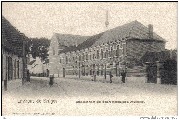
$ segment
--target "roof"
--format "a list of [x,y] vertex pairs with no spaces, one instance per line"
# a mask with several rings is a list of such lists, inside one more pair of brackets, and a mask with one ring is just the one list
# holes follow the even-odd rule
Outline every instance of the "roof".
[[11,24],[3,15],[2,17],[2,30],[1,28],[2,32],[2,48],[9,52],[10,52],[19,56],[23,55],[22,54],[22,49],[23,43],[22,36],[21,36],[19,31],[14,27]]
[[33,61],[30,61],[28,65],[33,65],[31,64],[35,63],[36,60],[31,60]]
[[149,63],[153,63],[157,61],[162,62],[166,61],[166,60],[170,59],[170,51],[168,50],[164,51],[158,52],[146,52],[142,58],[141,59],[142,62],[144,63],[148,62]]
[[103,34],[104,33],[101,33],[90,37],[86,40],[80,44],[76,47],[77,46],[73,46],[67,47],[61,51],[59,52],[61,53],[66,52],[79,50],[83,49],[88,48],[94,44]]
[[74,46],[78,45],[87,40],[90,36],[83,36],[77,35],[65,34],[55,33],[52,38],[53,39],[57,39],[59,44],[59,46],[66,46],[64,47]]
[[[60,51],[61,52],[67,52],[71,51],[84,49],[87,48],[92,47],[106,43],[110,41],[120,40],[123,38],[128,38],[128,40],[137,40],[148,41],[152,41],[152,40],[149,39],[148,28],[136,20],[129,23],[123,25],[106,31],[92,36],[90,38],[89,36],[82,40],[81,41],[77,47],[75,45],[75,41],[78,41],[72,37],[71,37],[72,39],[67,38],[69,37],[60,37],[63,39],[59,40],[59,44],[61,44],[65,45],[64,50]],[[153,41],[154,41],[165,42],[165,39],[164,39],[155,33],[153,31]],[[64,43],[67,42],[66,44]],[[63,36],[62,34],[61,36]],[[67,36],[66,34],[65,36]],[[70,34],[69,36],[71,36]],[[79,35],[78,37],[80,37]],[[82,35],[81,37],[83,37]],[[71,45],[70,43],[71,41]]]
[[[148,37],[148,27],[145,26],[136,20],[134,21],[133,21],[129,23],[117,27],[109,30],[105,32],[104,33],[100,39],[98,40],[97,41],[93,46],[95,46],[99,45],[103,43],[107,43],[109,41],[119,40],[123,38],[135,39],[133,38],[141,40],[148,39],[149,35]],[[157,41],[164,41],[165,43],[165,40],[154,32],[153,33],[153,39]]]

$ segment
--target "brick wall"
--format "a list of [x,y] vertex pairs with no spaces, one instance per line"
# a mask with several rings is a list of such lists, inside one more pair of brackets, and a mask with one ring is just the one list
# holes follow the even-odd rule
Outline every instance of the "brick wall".
[[126,48],[127,48],[126,50],[127,54],[126,52],[127,56],[127,61],[130,62],[130,61],[132,62],[134,61],[135,63],[135,60],[140,60],[140,59],[147,51],[156,52],[165,50],[165,44],[164,42],[150,41],[132,40],[128,40],[126,46],[127,44]]

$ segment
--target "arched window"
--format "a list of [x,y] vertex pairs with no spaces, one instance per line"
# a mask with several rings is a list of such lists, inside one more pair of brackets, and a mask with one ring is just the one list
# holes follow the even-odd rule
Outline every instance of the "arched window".
[[101,59],[103,59],[103,50],[101,48]]
[[88,60],[88,53],[86,53],[86,60]]
[[111,45],[110,56],[111,57],[113,57],[113,47]]
[[99,59],[99,50],[97,50],[97,59]]
[[117,45],[116,54],[117,57],[119,57],[119,45]]

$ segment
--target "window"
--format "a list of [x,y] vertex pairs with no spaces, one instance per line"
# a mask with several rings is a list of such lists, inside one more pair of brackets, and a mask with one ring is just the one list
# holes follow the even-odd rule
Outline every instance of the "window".
[[68,57],[66,55],[66,63],[68,63]]
[[85,60],[85,56],[83,52],[82,59],[83,62]]
[[126,44],[123,44],[123,54],[126,55]]
[[16,58],[14,61],[14,77],[16,80]]
[[88,60],[88,54],[86,52],[86,60]]
[[53,48],[53,55],[55,55],[55,51],[53,46],[52,50]]
[[97,59],[99,59],[99,50],[97,50]]
[[101,59],[103,59],[103,50],[101,48]]
[[79,61],[81,61],[81,55],[79,55]]
[[91,61],[91,55],[90,53],[89,58]]
[[113,47],[114,51],[116,48],[116,44],[114,42]]
[[77,55],[75,59],[76,61],[77,59]]
[[117,45],[116,54],[117,57],[119,57],[119,45]]
[[19,78],[19,71],[20,67],[19,69],[20,64],[19,66],[19,60],[17,60],[17,78]]
[[111,47],[110,56],[111,57],[113,57],[113,47]]
[[110,57],[109,56],[109,52],[110,51],[106,50],[106,58]]
[[95,54],[93,54],[93,59],[95,59]]

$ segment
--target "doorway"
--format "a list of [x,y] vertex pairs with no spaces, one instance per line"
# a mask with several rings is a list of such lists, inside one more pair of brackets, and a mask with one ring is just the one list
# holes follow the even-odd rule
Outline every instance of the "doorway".
[[147,73],[147,83],[157,83],[157,65],[152,63],[151,63],[149,64],[148,65],[146,69]]

